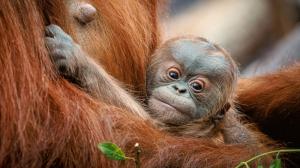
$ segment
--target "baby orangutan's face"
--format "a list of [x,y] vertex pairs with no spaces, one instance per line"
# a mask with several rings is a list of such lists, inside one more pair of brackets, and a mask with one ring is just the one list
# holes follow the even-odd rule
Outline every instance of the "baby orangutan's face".
[[209,115],[213,115],[225,105],[230,96],[236,81],[237,70],[230,57],[226,56],[220,48],[202,39],[196,38],[181,38],[166,42],[161,48],[156,51],[151,65],[148,71],[147,79],[148,103],[152,116],[165,123],[172,124],[183,124],[196,119]]

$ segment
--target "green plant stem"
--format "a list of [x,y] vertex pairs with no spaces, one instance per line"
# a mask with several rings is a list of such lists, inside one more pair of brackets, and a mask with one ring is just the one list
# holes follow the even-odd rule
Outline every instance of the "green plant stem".
[[241,165],[245,166],[246,168],[250,168],[247,162],[241,162]]
[[141,149],[138,143],[136,143],[135,146],[136,156],[135,160],[136,168],[140,168],[140,164],[141,166],[140,161],[140,157]]
[[270,154],[277,153],[287,153],[296,152],[300,152],[300,149],[283,149],[279,150],[276,150],[264,153],[261,154],[251,158],[251,159],[248,160],[244,162],[242,162],[234,168],[239,168],[243,166],[247,166],[245,167],[249,168],[248,162],[249,163],[257,159]]
[[135,158],[131,157],[125,157],[126,160],[131,160],[135,161]]

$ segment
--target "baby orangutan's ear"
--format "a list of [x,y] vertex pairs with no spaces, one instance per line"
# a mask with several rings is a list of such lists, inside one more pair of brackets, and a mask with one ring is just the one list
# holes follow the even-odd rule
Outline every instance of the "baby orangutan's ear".
[[220,112],[219,110],[214,118],[214,120],[222,120],[224,117],[227,111],[231,108],[231,104],[227,102],[220,110]]
[[226,112],[231,108],[231,104],[227,102],[223,107],[221,110],[221,114],[224,115],[225,115]]

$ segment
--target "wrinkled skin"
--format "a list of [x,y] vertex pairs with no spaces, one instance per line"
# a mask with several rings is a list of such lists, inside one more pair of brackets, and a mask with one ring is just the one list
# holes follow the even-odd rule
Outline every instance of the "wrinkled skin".
[[238,71],[236,66],[231,57],[226,55],[220,48],[204,39],[195,37],[185,37],[172,39],[163,44],[161,48],[157,49],[147,73],[147,90],[149,98],[148,103],[152,116],[165,123],[178,125],[185,124],[190,121],[205,117],[215,116],[225,105],[230,99],[233,93],[236,83]]

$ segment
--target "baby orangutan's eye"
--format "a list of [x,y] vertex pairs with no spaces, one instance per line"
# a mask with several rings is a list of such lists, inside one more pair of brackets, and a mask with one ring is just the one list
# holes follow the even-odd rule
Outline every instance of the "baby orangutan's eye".
[[168,77],[169,78],[173,80],[175,80],[179,79],[181,74],[180,75],[180,71],[176,68],[172,67],[173,68],[168,69],[167,73]]
[[193,92],[198,93],[199,93],[203,90],[204,86],[204,82],[201,80],[198,79],[194,80],[190,82],[190,86],[193,91]]

